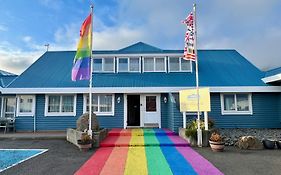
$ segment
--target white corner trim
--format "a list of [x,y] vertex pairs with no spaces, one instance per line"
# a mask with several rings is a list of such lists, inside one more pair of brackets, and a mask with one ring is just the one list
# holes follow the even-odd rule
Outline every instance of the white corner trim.
[[262,79],[263,82],[268,83],[277,81],[281,81],[281,73],[271,76],[263,78]]
[[60,96],[60,112],[48,112],[48,103],[49,95],[53,95],[51,94],[46,94],[45,97],[45,104],[44,115],[45,117],[52,116],[76,116],[76,112],[77,100],[77,96],[75,93],[74,97],[73,106],[74,104],[73,108],[73,112],[61,112],[62,104],[62,96],[64,95],[68,95],[66,94],[58,94],[56,95]]
[[[35,115],[36,103],[36,99],[35,95],[17,95],[16,98],[17,99],[16,102],[17,106],[16,104],[16,110],[17,108],[16,112],[16,116],[30,116],[34,117]],[[20,112],[20,97],[22,96],[28,96],[32,97],[32,102],[33,100],[32,107],[32,111],[30,112]]]

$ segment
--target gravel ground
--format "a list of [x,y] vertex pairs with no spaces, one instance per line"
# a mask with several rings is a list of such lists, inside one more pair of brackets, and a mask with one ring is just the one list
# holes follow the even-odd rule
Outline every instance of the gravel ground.
[[231,146],[225,147],[225,152],[221,152],[217,153],[212,152],[210,148],[194,148],[195,150],[212,163],[226,175],[281,175],[281,150],[276,149],[272,150],[240,150],[237,148]]
[[26,161],[4,171],[0,174],[7,175],[71,175],[82,166],[85,161],[89,159],[89,158],[94,152],[93,150],[86,152],[82,152],[75,146],[69,143],[65,140],[16,140],[2,139],[0,142],[0,148],[7,148],[12,149],[16,148],[43,149],[49,149],[48,151],[40,155]]

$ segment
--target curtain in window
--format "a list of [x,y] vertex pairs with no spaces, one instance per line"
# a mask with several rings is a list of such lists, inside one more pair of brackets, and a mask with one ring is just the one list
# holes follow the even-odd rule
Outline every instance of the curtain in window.
[[112,58],[104,58],[104,71],[108,72],[112,72],[114,67],[114,59]]
[[190,60],[186,60],[182,58],[181,59],[181,70],[184,71],[190,71]]
[[32,110],[33,98],[29,96],[20,96],[19,112],[22,113],[28,113],[32,112]]
[[110,95],[100,95],[100,112],[111,112],[112,108],[112,96]]
[[234,95],[224,95],[224,110],[229,111],[235,110],[235,106]]
[[152,58],[144,58],[144,71],[154,71],[154,59]]
[[129,67],[130,70],[128,71],[137,72],[139,71],[139,58],[130,58],[130,69]]
[[127,72],[128,70],[128,58],[119,58],[119,63],[118,67],[119,65],[118,70],[120,72]]
[[74,96],[62,96],[62,112],[73,112],[74,110]]
[[165,71],[165,58],[155,58],[155,71]]
[[60,112],[60,96],[49,96],[48,107],[48,112]]

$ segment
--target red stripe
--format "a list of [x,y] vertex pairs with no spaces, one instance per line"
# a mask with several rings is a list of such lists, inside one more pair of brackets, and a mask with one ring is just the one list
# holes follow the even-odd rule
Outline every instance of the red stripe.
[[96,175],[100,174],[101,171],[110,155],[114,147],[108,147],[106,148],[99,148],[89,160],[76,172],[75,171],[75,175]]
[[90,14],[85,20],[82,25],[80,30],[80,34],[81,38],[83,35],[84,37],[86,33],[86,35],[88,34],[85,32],[89,31],[86,29],[91,25],[92,19],[92,15]]

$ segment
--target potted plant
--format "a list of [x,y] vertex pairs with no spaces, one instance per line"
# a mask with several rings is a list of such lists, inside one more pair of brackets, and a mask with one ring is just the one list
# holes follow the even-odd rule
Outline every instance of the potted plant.
[[273,140],[265,139],[262,141],[265,148],[268,149],[274,149],[275,147],[275,141]]
[[215,152],[222,152],[224,150],[225,144],[223,140],[223,137],[217,132],[213,132],[209,140],[210,145],[211,149]]
[[77,140],[78,145],[79,143],[80,150],[87,151],[92,147],[92,143],[93,141],[90,135],[86,133],[83,133],[80,140]]

